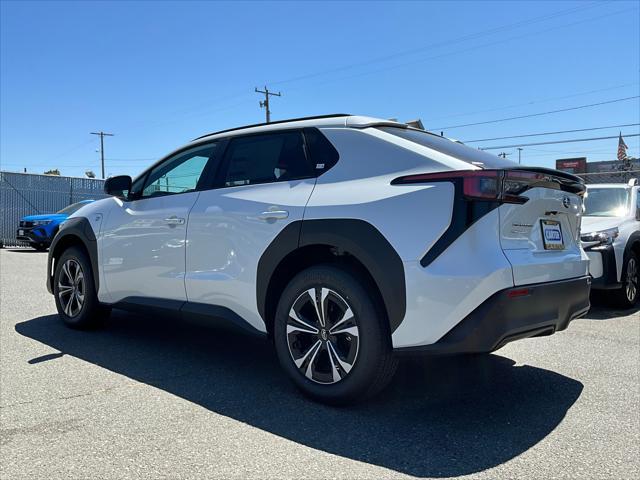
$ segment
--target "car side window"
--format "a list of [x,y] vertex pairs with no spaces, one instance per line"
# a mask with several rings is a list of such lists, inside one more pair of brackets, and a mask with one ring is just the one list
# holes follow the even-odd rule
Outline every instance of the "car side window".
[[147,175],[139,198],[144,198],[195,191],[203,180],[203,173],[208,164],[214,160],[217,143],[201,146],[182,152],[154,167]]
[[224,184],[225,187],[248,185],[308,178],[314,176],[314,172],[306,158],[302,133],[297,130],[277,133],[242,137],[232,139],[228,146],[225,161],[227,168]]
[[328,170],[338,162],[339,158],[339,153],[326,137],[316,128],[305,128],[304,133],[306,141],[307,151],[314,169],[319,174],[320,174]]

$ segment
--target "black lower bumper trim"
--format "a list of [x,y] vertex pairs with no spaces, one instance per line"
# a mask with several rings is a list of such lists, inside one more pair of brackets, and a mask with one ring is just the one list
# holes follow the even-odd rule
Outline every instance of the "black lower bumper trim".
[[485,353],[495,351],[510,342],[518,339],[549,335],[567,328],[570,321],[585,314],[590,308],[589,298],[591,277],[586,276],[568,280],[515,287],[495,293],[434,344],[422,346],[394,349],[397,354],[444,354]]
[[602,267],[603,275],[597,278],[592,278],[592,289],[613,289],[620,288],[622,285],[618,282],[617,275],[617,269],[615,253],[613,246],[609,245],[588,249],[587,251],[601,254]]

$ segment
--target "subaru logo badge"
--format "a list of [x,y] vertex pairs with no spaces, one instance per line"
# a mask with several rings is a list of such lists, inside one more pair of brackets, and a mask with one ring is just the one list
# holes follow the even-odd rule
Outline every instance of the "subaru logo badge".
[[571,201],[569,197],[568,196],[564,196],[563,199],[563,205],[565,208],[569,208],[571,204]]

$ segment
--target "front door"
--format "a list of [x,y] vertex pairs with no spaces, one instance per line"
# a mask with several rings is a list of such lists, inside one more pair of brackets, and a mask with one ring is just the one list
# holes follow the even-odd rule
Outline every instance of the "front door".
[[117,206],[112,209],[105,220],[101,245],[101,258],[106,288],[111,302],[153,299],[178,303],[186,300],[184,281],[185,271],[185,249],[188,214],[198,198],[200,187],[205,180],[215,159],[216,143],[190,149],[172,156],[153,167],[134,184],[130,200],[116,200]]

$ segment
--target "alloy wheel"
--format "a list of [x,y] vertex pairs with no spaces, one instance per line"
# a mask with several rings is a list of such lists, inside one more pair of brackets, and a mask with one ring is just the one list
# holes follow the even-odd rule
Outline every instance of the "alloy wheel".
[[58,280],[58,296],[62,309],[67,316],[72,318],[78,315],[81,311],[83,307],[85,299],[85,287],[84,274],[81,266],[75,259],[68,259],[62,266]]
[[309,379],[317,383],[332,384],[343,380],[353,368],[357,359],[360,335],[357,319],[347,301],[331,288],[319,287],[307,290],[294,301],[289,313],[286,327],[287,339],[290,355],[299,371]]
[[630,258],[627,263],[626,278],[626,287],[625,285],[627,300],[630,302],[634,302],[638,291],[638,276],[637,263],[635,258]]

